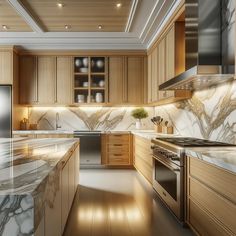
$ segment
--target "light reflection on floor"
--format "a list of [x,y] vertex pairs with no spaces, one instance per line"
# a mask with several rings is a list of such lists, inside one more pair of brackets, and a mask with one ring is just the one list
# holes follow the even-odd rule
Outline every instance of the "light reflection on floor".
[[88,236],[92,235],[97,236],[115,235],[120,236],[130,235],[141,236],[169,236],[184,236],[193,235],[190,230],[182,228],[175,219],[157,197],[152,188],[136,171],[132,170],[82,170],[81,173],[80,184],[81,184],[79,193],[75,198],[65,231],[64,236]]

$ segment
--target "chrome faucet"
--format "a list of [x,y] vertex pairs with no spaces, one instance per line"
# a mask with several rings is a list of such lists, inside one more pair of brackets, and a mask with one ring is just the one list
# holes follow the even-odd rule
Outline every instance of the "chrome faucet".
[[59,124],[60,116],[59,118],[59,113],[57,111],[56,116],[56,130],[61,128],[61,126]]

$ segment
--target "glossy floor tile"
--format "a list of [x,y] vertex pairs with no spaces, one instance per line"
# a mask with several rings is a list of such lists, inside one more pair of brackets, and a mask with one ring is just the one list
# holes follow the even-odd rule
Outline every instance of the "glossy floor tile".
[[134,170],[81,170],[79,191],[76,195],[74,201],[63,236],[106,236],[110,235],[115,236],[172,236],[188,236],[193,235],[189,229],[182,228],[170,212],[166,208],[153,191],[151,185],[141,176]]

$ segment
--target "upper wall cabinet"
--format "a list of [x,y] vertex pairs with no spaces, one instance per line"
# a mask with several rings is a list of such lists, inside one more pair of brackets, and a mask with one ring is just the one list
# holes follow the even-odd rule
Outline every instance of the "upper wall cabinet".
[[74,57],[74,103],[83,104],[103,104],[107,102],[108,88],[108,83],[107,79],[108,71],[108,67],[107,63],[108,61],[107,57],[102,57],[96,56],[90,57],[86,56]]
[[56,81],[56,57],[48,56],[40,56],[37,61],[38,63],[38,67],[37,65],[38,71],[38,77],[37,75],[38,83],[38,102],[41,104],[54,104],[56,101],[55,87]]
[[72,58],[70,57],[39,56],[20,56],[20,103],[28,105],[51,105],[56,104],[65,105],[72,104],[72,65]]
[[72,87],[73,69],[73,58],[71,57],[65,56],[61,56],[56,58],[56,103],[59,104],[66,104],[68,105],[72,103],[72,91],[73,85]]
[[144,88],[143,90],[145,72],[144,74],[144,57],[128,56],[120,56],[118,57],[110,57],[109,60],[109,103],[114,104],[143,104],[144,100]]
[[20,97],[19,95],[20,104],[37,104],[38,100],[37,89],[37,57],[35,56],[21,56],[20,59],[19,63],[20,81]]
[[158,91],[159,85],[179,74],[185,70],[185,59],[184,55],[185,51],[184,44],[184,22],[175,22],[170,28],[165,35],[161,38],[148,56],[148,93],[152,95],[148,97],[148,103],[164,104],[184,99],[191,97],[191,92],[182,90],[183,91]]
[[9,50],[0,50],[0,84],[13,84],[13,52]]
[[124,101],[125,100],[123,92],[125,84],[125,73],[124,75],[125,69],[125,58],[121,56],[119,57],[110,57],[109,60],[109,103],[114,104],[122,104]]

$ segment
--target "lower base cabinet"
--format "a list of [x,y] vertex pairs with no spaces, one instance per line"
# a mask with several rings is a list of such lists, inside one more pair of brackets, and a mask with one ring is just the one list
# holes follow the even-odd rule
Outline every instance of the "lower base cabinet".
[[134,135],[133,141],[134,145],[133,149],[134,151],[134,165],[137,170],[152,184],[153,166],[153,160],[151,148],[151,141],[152,140],[141,137]]
[[79,182],[79,157],[80,153],[79,150],[79,146],[72,152],[71,151],[65,163],[64,163],[62,168],[58,177],[58,186],[56,186],[57,191],[54,197],[53,203],[47,202],[44,209],[44,215],[39,225],[34,234],[34,236],[59,236],[63,235],[63,234],[67,220]]
[[102,134],[102,163],[103,165],[112,166],[132,166],[132,135],[129,133],[124,133],[120,132],[122,133],[112,133]]
[[206,236],[231,236],[236,235],[236,226],[235,222],[236,212],[236,190],[235,186],[236,178],[236,174],[213,165],[193,157],[188,157],[187,160],[187,222],[197,235]]

